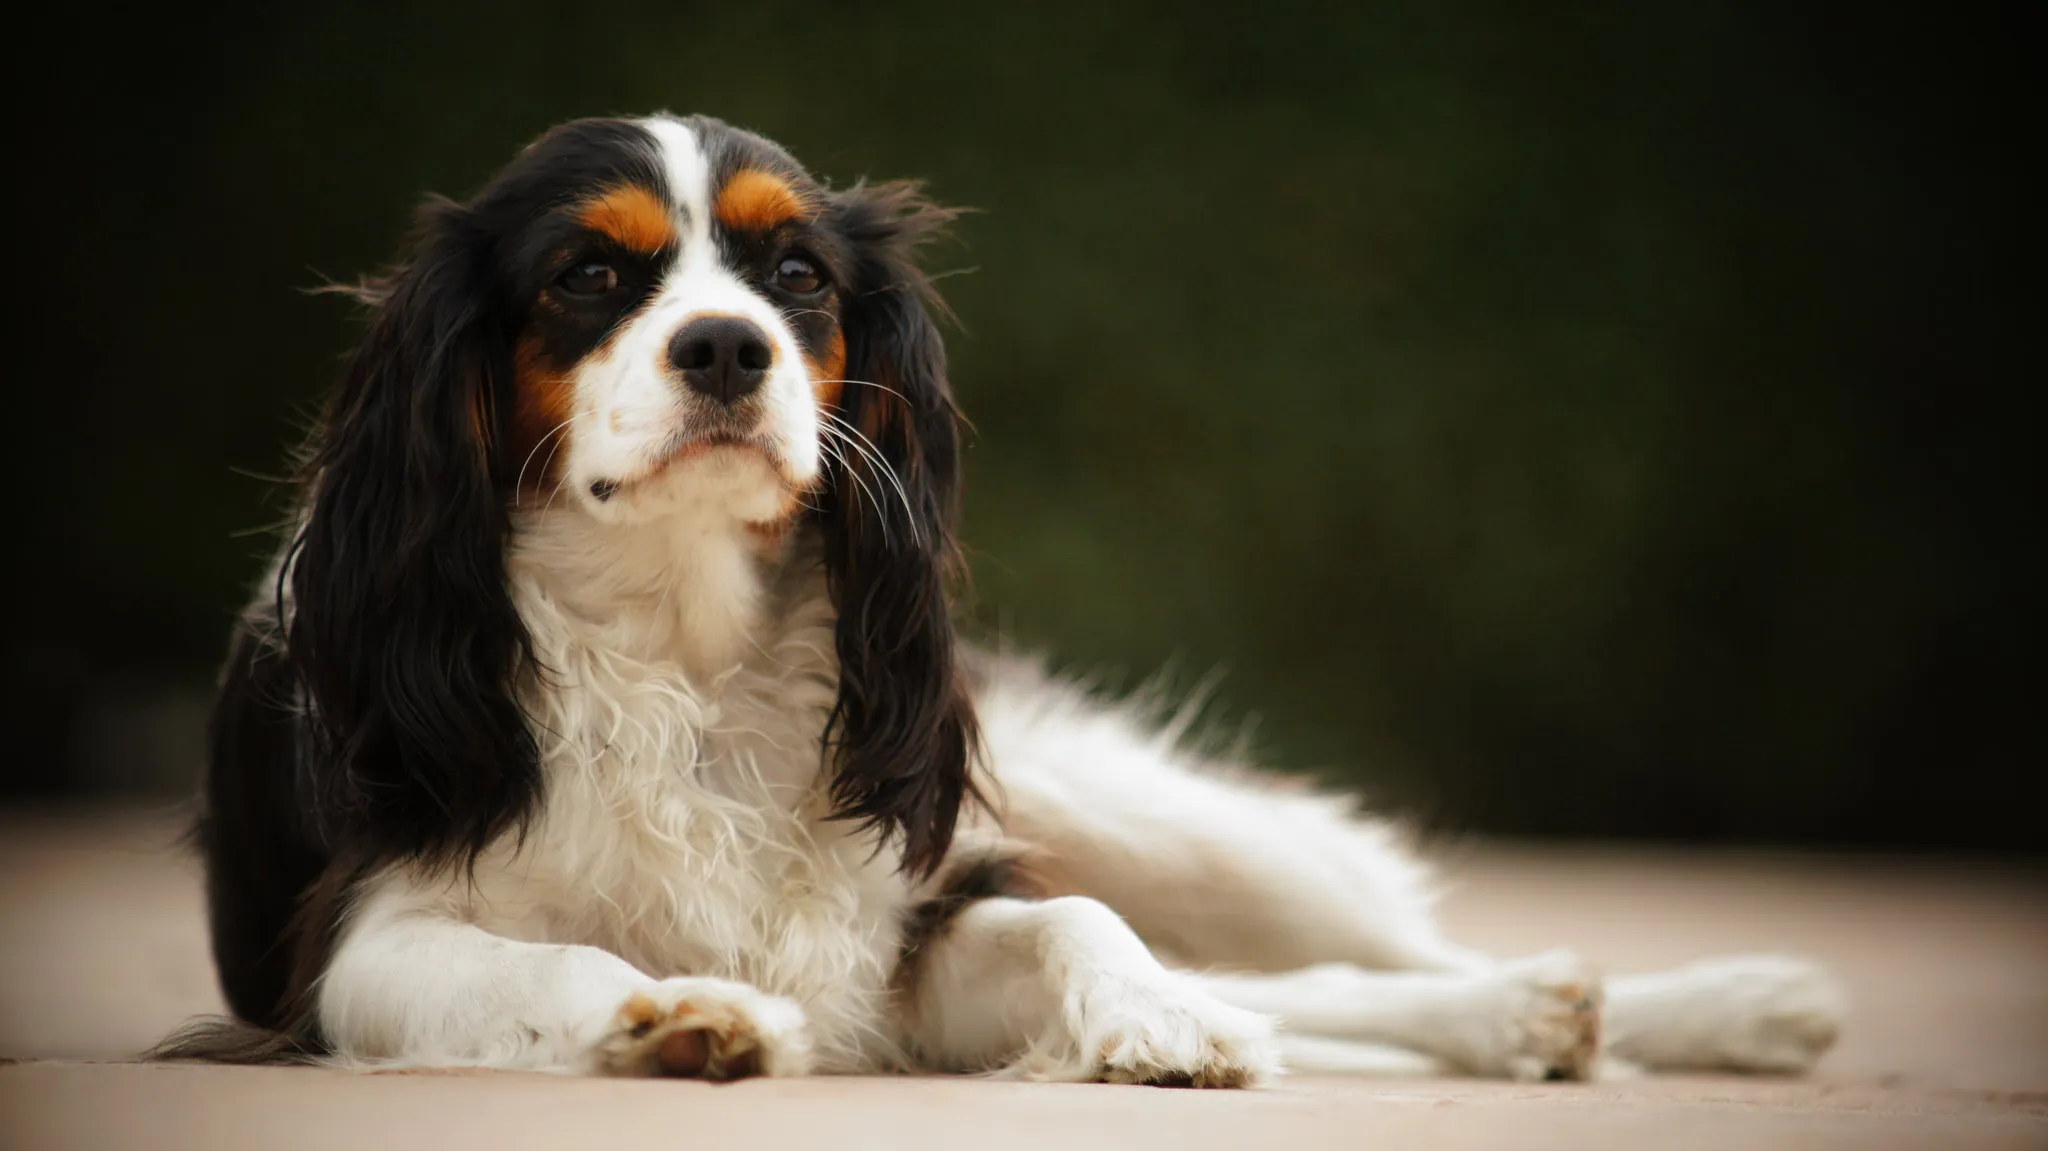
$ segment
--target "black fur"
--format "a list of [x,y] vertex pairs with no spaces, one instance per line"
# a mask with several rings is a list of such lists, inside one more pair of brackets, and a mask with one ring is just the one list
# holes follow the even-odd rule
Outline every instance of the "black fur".
[[252,613],[235,637],[210,729],[210,770],[197,837],[205,858],[213,952],[229,1007],[239,1018],[280,1030],[290,1025],[297,993],[293,977],[297,947],[290,929],[303,897],[327,865],[327,854],[298,797],[302,765],[296,680],[275,640],[275,616],[260,610]]
[[312,464],[314,478],[309,511],[291,552],[288,576],[292,607],[284,649],[308,700],[306,797],[323,841],[361,846],[375,856],[438,861],[477,851],[524,818],[539,792],[538,754],[510,683],[527,658],[527,636],[507,592],[504,555],[507,515],[493,475],[491,444],[478,437],[505,405],[497,390],[509,379],[513,331],[493,313],[483,237],[470,238],[465,210],[443,207],[430,216],[424,249],[391,289],[369,333],[351,358]]
[[979,727],[956,657],[949,585],[959,569],[955,534],[959,485],[960,418],[948,383],[944,344],[930,314],[937,298],[913,259],[918,246],[950,223],[956,213],[929,203],[915,184],[895,183],[851,188],[834,198],[835,226],[851,258],[850,276],[842,305],[849,381],[841,410],[895,471],[909,505],[892,499],[896,484],[877,474],[854,479],[847,469],[868,467],[859,452],[847,452],[833,470],[822,525],[829,578],[835,599],[841,684],[825,739],[837,762],[832,791],[836,814],[901,836],[905,870],[930,874],[946,856],[963,802],[980,801],[972,777],[979,750]]
[[898,994],[914,999],[923,955],[943,937],[960,914],[978,901],[995,898],[1037,899],[1044,894],[1044,884],[1022,855],[1014,851],[994,851],[961,860],[948,860],[948,870],[932,895],[913,906],[904,919],[902,942],[893,982]]

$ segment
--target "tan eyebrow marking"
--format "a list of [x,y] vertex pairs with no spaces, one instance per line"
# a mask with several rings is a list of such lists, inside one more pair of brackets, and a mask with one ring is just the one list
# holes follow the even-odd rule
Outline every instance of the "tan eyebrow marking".
[[743,169],[728,179],[720,191],[713,210],[716,218],[727,227],[739,231],[764,232],[794,220],[809,219],[813,213],[811,204],[783,178],[758,169]]
[[612,188],[583,203],[577,219],[584,225],[607,236],[628,250],[645,254],[653,254],[671,246],[678,240],[671,211],[654,192],[639,184],[626,184]]

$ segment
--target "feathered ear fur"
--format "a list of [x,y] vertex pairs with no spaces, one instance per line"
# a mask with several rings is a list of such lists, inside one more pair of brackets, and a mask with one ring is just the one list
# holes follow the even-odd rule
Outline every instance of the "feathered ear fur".
[[833,202],[837,226],[852,260],[842,311],[849,385],[842,393],[841,414],[866,437],[895,477],[880,476],[862,452],[846,452],[832,467],[822,523],[828,576],[836,604],[840,685],[825,743],[836,759],[832,790],[836,814],[901,837],[905,870],[928,875],[946,855],[962,803],[977,796],[971,776],[979,748],[978,724],[956,660],[949,584],[955,573],[960,421],[947,380],[944,346],[929,313],[938,300],[913,260],[916,247],[946,226],[957,214],[926,201],[915,183],[894,183],[850,188]]
[[528,656],[528,637],[507,592],[504,546],[507,528],[495,442],[511,379],[510,334],[492,310],[488,242],[463,206],[443,202],[426,209],[414,261],[365,298],[378,310],[365,337],[352,354],[311,458],[309,505],[280,579],[286,656],[304,692],[310,738],[299,781],[303,809],[318,813],[316,832],[330,846],[438,864],[471,858],[498,834],[522,821],[540,787],[536,748],[513,692],[513,676]]

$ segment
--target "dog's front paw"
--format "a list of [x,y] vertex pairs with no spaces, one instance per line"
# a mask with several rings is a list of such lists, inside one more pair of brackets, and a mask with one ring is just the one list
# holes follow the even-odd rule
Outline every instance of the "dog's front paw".
[[1251,1087],[1279,1076],[1281,1066],[1270,1019],[1223,1003],[1197,988],[1169,976],[1156,981],[1109,980],[1069,999],[1057,1033],[1040,1038],[1009,1070],[1012,1075],[1036,1079],[1107,1082],[1205,1088]]
[[1482,1002],[1487,1005],[1463,1037],[1457,1059],[1475,1073],[1525,1080],[1581,1080],[1594,1078],[1600,1051],[1600,1030],[1603,989],[1600,976],[1570,951],[1553,951],[1505,962],[1483,976]]
[[762,992],[746,984],[710,978],[672,978],[634,992],[619,1008],[593,1051],[597,1071],[615,1076],[666,1076],[725,1081],[758,1075],[791,1076],[806,1074],[812,1061],[804,1013],[796,1002]]

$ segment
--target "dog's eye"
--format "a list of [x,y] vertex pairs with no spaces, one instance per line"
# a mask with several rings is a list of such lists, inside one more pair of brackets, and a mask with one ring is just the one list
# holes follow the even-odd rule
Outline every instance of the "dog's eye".
[[614,268],[602,262],[590,261],[576,265],[561,275],[556,284],[566,293],[582,296],[598,296],[614,290],[618,285],[618,275]]
[[776,283],[782,290],[798,295],[810,295],[819,291],[824,283],[822,276],[812,261],[802,256],[791,255],[783,258],[778,265],[775,276]]

